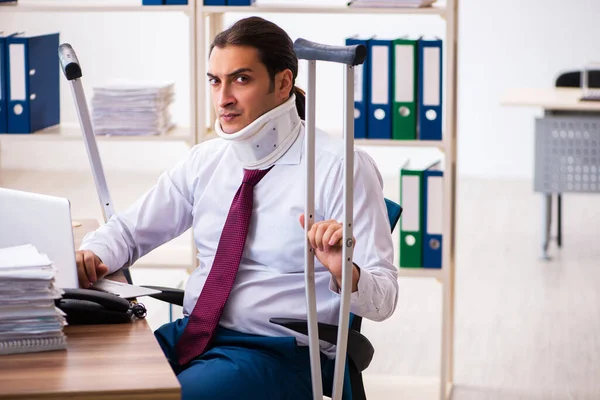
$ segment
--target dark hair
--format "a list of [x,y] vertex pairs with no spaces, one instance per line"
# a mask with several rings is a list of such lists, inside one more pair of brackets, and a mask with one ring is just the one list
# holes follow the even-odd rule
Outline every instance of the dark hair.
[[291,71],[293,76],[292,83],[293,87],[289,94],[296,94],[296,106],[301,119],[305,119],[305,92],[295,86],[295,80],[298,74],[298,60],[293,48],[293,42],[287,33],[277,25],[260,17],[250,17],[238,21],[233,25],[216,36],[210,47],[209,57],[214,47],[223,48],[229,45],[238,46],[249,46],[257,49],[260,60],[265,66],[268,72],[271,82],[270,90],[274,90],[274,80],[276,74],[287,69]]

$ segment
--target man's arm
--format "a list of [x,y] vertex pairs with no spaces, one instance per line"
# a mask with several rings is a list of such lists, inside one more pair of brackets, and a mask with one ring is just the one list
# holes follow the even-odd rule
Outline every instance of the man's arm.
[[[363,151],[355,151],[353,233],[356,240],[353,256],[354,267],[353,276],[353,292],[351,296],[351,312],[362,317],[377,321],[388,319],[396,308],[398,297],[397,269],[393,264],[393,246],[389,222],[382,189],[383,185],[381,176],[372,159]],[[343,220],[343,161],[342,160],[328,178],[330,193],[325,192],[325,200],[329,218],[339,221]],[[333,273],[329,288],[336,293],[340,292],[338,281]]]
[[112,216],[107,223],[95,231],[88,234],[83,240],[80,250],[89,250],[99,257],[108,268],[108,273],[114,272],[126,264],[131,265],[139,258],[166,242],[178,236],[191,227],[192,223],[193,187],[193,176],[196,166],[197,147],[189,151],[187,156],[170,170],[163,173],[156,184],[133,204],[123,212]]

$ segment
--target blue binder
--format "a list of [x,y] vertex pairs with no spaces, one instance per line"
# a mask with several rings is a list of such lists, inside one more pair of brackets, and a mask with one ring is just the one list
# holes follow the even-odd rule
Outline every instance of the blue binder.
[[392,82],[392,64],[393,58],[392,56],[393,40],[371,39],[368,44],[369,72],[369,100],[368,104],[367,135],[368,139],[392,139]]
[[[366,139],[367,135],[368,123],[367,125],[368,113],[367,107],[369,96],[369,87],[368,80],[370,76],[369,69],[369,57],[367,54],[367,57],[362,65],[356,66],[354,72],[354,137],[357,139]],[[362,44],[368,48],[369,39],[360,39],[356,37],[346,38],[346,45],[357,45]]]
[[159,5],[163,5],[165,4],[165,0],[142,0],[142,5],[146,6]]
[[7,84],[6,76],[7,60],[6,38],[0,35],[0,133],[7,133],[7,92],[6,88]]
[[419,99],[418,110],[418,134],[420,140],[442,140],[442,39],[421,39],[418,41],[419,53],[419,64],[418,95]]
[[186,5],[188,4],[188,0],[165,0],[165,4],[168,5]]
[[60,120],[59,63],[58,55],[59,33],[29,37],[16,35],[8,37],[6,41],[8,52],[7,84],[8,112],[8,133],[29,133],[58,124]]
[[443,213],[443,171],[434,169],[432,170],[424,170],[423,175],[422,210],[423,214],[422,239],[422,268],[442,268],[442,253]]
[[204,0],[204,6],[225,6],[226,4],[226,0]]

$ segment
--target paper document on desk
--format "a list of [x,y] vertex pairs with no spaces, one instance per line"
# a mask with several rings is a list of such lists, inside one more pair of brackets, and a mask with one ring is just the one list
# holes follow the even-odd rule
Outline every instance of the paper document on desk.
[[40,267],[50,267],[52,263],[46,254],[39,253],[35,247],[29,243],[25,245],[17,246],[0,249],[0,269],[4,271],[9,270],[18,269],[22,270],[27,269],[39,270]]
[[55,285],[55,277],[57,270],[47,255],[39,252],[33,244],[27,244],[0,249],[0,354],[22,353],[66,349],[66,338],[62,329],[66,325],[65,314],[55,306],[55,299],[60,298],[64,292]]
[[117,295],[125,299],[129,299],[137,297],[161,293],[161,291],[142,287],[120,282],[114,281],[107,279],[102,279],[93,284],[92,288],[109,293]]

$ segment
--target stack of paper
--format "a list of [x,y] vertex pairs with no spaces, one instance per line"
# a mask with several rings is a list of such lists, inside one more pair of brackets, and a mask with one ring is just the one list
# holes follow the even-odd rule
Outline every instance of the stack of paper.
[[351,0],[348,4],[348,6],[355,7],[371,7],[388,8],[412,8],[429,7],[438,0]]
[[96,135],[157,135],[164,134],[173,127],[169,108],[174,99],[174,84],[170,82],[142,82],[116,81],[106,85],[93,88],[92,107],[92,121]]
[[22,353],[62,349],[66,348],[66,338],[62,330],[66,324],[65,315],[61,310],[55,307],[55,299],[62,297],[63,291],[54,286],[54,278],[56,274],[56,269],[45,254],[40,254],[32,244],[0,249],[0,354]]

